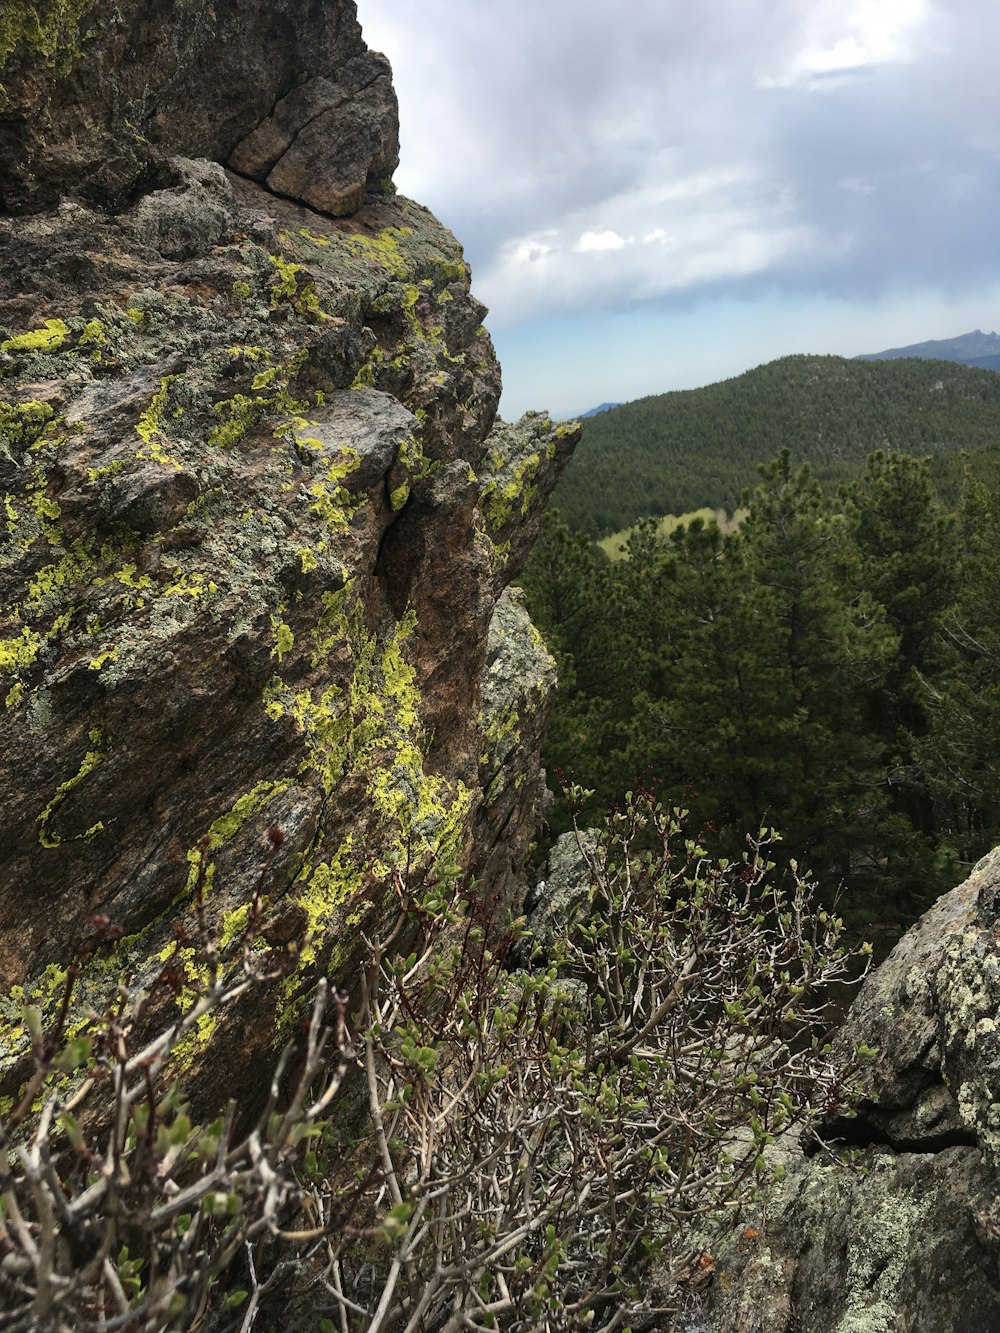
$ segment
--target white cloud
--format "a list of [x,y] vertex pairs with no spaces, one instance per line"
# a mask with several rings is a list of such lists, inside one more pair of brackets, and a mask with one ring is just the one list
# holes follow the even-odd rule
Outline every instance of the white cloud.
[[[646,233],[641,245],[615,231],[589,233],[602,241],[588,247],[555,243],[547,249],[544,263],[532,264],[523,260],[533,247],[531,237],[516,242],[478,272],[475,289],[491,310],[490,328],[508,329],[542,311],[547,316],[582,310],[611,310],[639,302],[675,298],[711,285],[762,276],[784,263],[805,263],[812,257],[821,257],[829,246],[828,239],[811,227],[793,222],[778,226],[769,213],[716,201],[714,208],[700,212],[696,226],[688,226],[681,236],[661,228]],[[593,254],[600,254],[602,263],[594,265]]]
[[626,238],[611,230],[604,230],[600,231],[588,230],[583,233],[573,246],[574,253],[587,253],[617,251],[623,250],[632,238]]
[[858,0],[842,17],[835,9],[823,14],[824,5],[817,5],[814,12],[821,35],[798,49],[781,69],[758,78],[760,88],[804,88],[828,93],[854,76],[886,64],[904,64],[916,58],[920,39],[929,18],[928,0]]
[[887,61],[911,59],[914,54],[914,43],[930,15],[930,6],[926,0],[859,0],[852,9],[851,21],[860,43],[870,59]]
[[812,12],[812,33],[802,32],[806,40],[779,67],[758,74],[757,85],[763,89],[788,89],[804,87],[814,91],[831,91],[853,76],[885,64],[909,62],[916,57],[919,41],[929,17],[929,0],[858,0],[845,14],[840,6],[818,5]]

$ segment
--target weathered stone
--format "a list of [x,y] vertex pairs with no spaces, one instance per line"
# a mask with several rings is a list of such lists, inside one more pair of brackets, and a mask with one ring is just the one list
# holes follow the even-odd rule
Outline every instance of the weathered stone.
[[1000,1329],[1000,1055],[995,1026],[1000,1000],[1000,965],[995,904],[1000,896],[1000,848],[982,860],[965,883],[940,899],[913,927],[864,986],[837,1040],[844,1059],[858,1045],[876,1053],[861,1061],[858,1119],[829,1127],[860,1147],[850,1165],[804,1154],[792,1138],[777,1147],[786,1180],[766,1193],[763,1208],[746,1210],[739,1228],[719,1246],[717,1276],[709,1308],[696,1326],[712,1333],[950,1333],[957,1329]]
[[201,491],[196,478],[189,472],[154,463],[150,463],[129,474],[123,486],[113,489],[112,518],[139,533],[145,535],[168,531],[177,525]]
[[[222,162],[273,113],[291,89],[321,79],[338,86],[364,111],[336,128],[351,128],[349,151],[329,139],[326,155],[315,145],[309,157],[321,175],[337,183],[341,198],[359,202],[358,188],[392,175],[398,156],[397,110],[385,60],[365,50],[353,0],[217,0],[211,7],[172,0],[154,10],[138,0],[73,0],[41,9],[25,0],[8,0],[0,26],[0,211],[36,210],[51,206],[60,195],[73,194],[94,202],[119,204],[163,181],[155,179],[163,163],[176,154]],[[371,147],[365,161],[362,140]]]
[[979,867],[970,880],[942,898],[910,929],[874,975],[866,982],[853,1007],[845,1038],[879,1049],[880,1058],[865,1066],[862,1077],[865,1100],[889,1111],[910,1106],[918,1093],[932,1082],[940,1082],[943,1056],[941,1015],[938,1008],[937,979],[951,941],[962,936],[973,921]]
[[[333,216],[348,216],[356,212],[364,196],[369,166],[378,153],[377,145],[372,142],[366,118],[353,105],[342,112],[327,112],[304,128],[270,174],[267,181],[269,188],[278,193],[301,199],[310,206]],[[330,142],[338,144],[338,161],[335,167],[328,164]]]
[[[549,796],[541,767],[540,751],[554,701],[555,663],[528,617],[521,589],[509,587],[498,600],[490,623],[481,693],[481,721],[486,745],[480,757],[479,781],[485,795],[477,826],[476,846],[485,850],[484,858],[474,866],[475,875],[488,893],[496,923],[503,927],[507,912],[520,916],[526,888],[525,858]],[[526,807],[535,811],[535,819],[525,820],[521,812]]]
[[168,165],[181,181],[177,187],[156,191],[144,197],[122,220],[121,225],[142,244],[147,245],[168,259],[187,259],[206,253],[232,233],[235,214],[231,187],[223,169],[216,163],[176,158]]
[[556,935],[568,931],[587,906],[591,880],[589,863],[598,848],[595,830],[583,829],[562,834],[551,847],[543,873],[530,892],[526,903],[528,924],[531,932],[531,948],[545,954]]
[[980,1248],[968,1205],[991,1175],[975,1149],[954,1147],[937,1154],[895,1154],[884,1148],[870,1151],[852,1170],[800,1157],[780,1187],[774,1189],[764,1210],[746,1209],[726,1248],[719,1252],[709,1311],[695,1327],[732,1333],[954,1333],[960,1329],[986,1330],[1000,1327],[1000,1295],[987,1253]]
[[367,188],[377,188],[389,179],[398,161],[398,129],[389,66],[383,57],[370,53],[362,60],[355,60],[341,72],[337,83],[325,78],[310,79],[276,104],[274,112],[234,149],[228,163],[234,170],[266,183],[274,192],[298,199],[335,217],[356,213]]
[[[318,968],[350,987],[364,929],[394,908],[393,867],[407,863],[415,878],[443,865],[480,874],[483,894],[510,901],[541,793],[537,748],[552,668],[519,609],[494,609],[522,549],[517,522],[532,524],[572,443],[572,434],[539,417],[503,431],[521,452],[486,443],[500,393],[499,371],[459,246],[425,209],[399,198],[368,199],[350,223],[322,216],[217,166],[240,135],[212,139],[216,161],[177,160],[176,152],[205,151],[201,124],[218,106],[164,120],[156,152],[132,145],[103,172],[91,159],[113,127],[126,63],[108,53],[128,23],[95,6],[94,34],[72,78],[87,97],[96,59],[110,60],[107,96],[95,92],[71,171],[58,136],[64,87],[55,71],[28,87],[32,58],[21,49],[3,71],[12,108],[35,105],[53,135],[53,160],[30,184],[31,145],[2,168],[32,215],[0,218],[0,452],[8,541],[0,554],[0,786],[7,832],[0,858],[0,1096],[19,1088],[31,1058],[20,1003],[57,1004],[58,976],[91,936],[93,914],[106,914],[125,935],[86,954],[73,996],[74,1017],[120,982],[144,986],[159,974],[201,877],[207,926],[234,949],[255,889],[264,893],[263,942],[301,960],[294,982],[274,981],[185,1050],[185,1085],[201,1106],[253,1095],[269,1055],[294,1024]],[[268,87],[348,90],[336,114],[385,81],[383,62],[365,56],[350,5],[309,5],[302,32],[278,46]],[[136,49],[140,65],[175,36],[194,59],[204,36],[170,27],[195,18],[189,7],[151,25]],[[149,106],[167,107],[189,76],[172,67],[151,77]],[[502,522],[495,521],[498,483],[538,454]],[[524,723],[524,756],[488,732],[497,710]],[[341,64],[317,51],[280,69],[324,23]],[[201,19],[214,38],[238,17],[226,3]],[[509,658],[481,705],[489,642],[492,663]],[[70,198],[46,212],[48,192],[66,187],[101,204]],[[174,1000],[161,995],[146,1015],[151,1025],[169,1018]],[[250,117],[234,113],[246,133],[274,108],[274,99]],[[123,210],[113,208],[112,177],[131,193]],[[265,10],[251,3],[246,20],[259,37]],[[276,24],[291,10],[282,0],[267,10]]]
[[876,1104],[867,1104],[862,1112],[860,1121],[846,1128],[847,1132],[872,1134],[901,1151],[933,1151],[960,1143],[974,1141],[971,1133],[964,1125],[956,1102],[944,1082],[936,1082],[919,1092],[911,1105],[898,1110],[890,1110]]
[[272,114],[230,153],[229,164],[233,170],[263,182],[292,143],[301,129],[322,113],[338,107],[349,95],[346,89],[318,76],[295,89],[277,103]]
[[334,463],[341,454],[347,440],[356,457],[348,479],[353,490],[380,487],[375,503],[381,500],[387,478],[404,441],[411,440],[416,423],[412,415],[397,399],[374,390],[362,389],[334,392],[310,414],[307,436],[303,431],[298,450],[321,469]]
[[546,503],[557,479],[580,438],[580,423],[553,423],[546,414],[529,412],[515,425],[498,421],[489,438],[484,468],[483,512],[489,532],[501,560],[497,573],[501,584],[518,576],[538,534]]

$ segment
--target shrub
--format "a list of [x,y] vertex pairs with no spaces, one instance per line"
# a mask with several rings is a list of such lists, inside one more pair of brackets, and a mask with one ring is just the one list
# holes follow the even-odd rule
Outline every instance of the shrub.
[[[194,1025],[272,978],[282,964],[255,944],[253,911],[236,961],[222,967],[213,942],[204,941],[206,984],[178,1023],[139,1050],[131,1046],[145,998],[126,992],[71,1040],[35,1025],[36,1075],[4,1129],[3,1232],[0,1241],[0,1328],[170,1330],[269,1327],[356,1331],[612,1329],[657,1318],[664,1328],[685,1303],[689,1274],[710,1264],[699,1236],[728,1221],[769,1175],[764,1150],[775,1135],[845,1107],[849,1092],[823,1041],[823,987],[858,970],[834,916],[813,908],[808,880],[774,883],[763,833],[738,863],[712,863],[684,831],[682,817],[640,794],[613,817],[589,860],[587,907],[565,929],[543,965],[508,971],[512,943],[524,957],[523,923],[498,933],[468,884],[446,879],[414,890],[397,874],[400,916],[383,938],[366,941],[368,960],[352,998],[317,985],[301,1066],[284,1101],[279,1092],[292,1052],[282,1054],[263,1113],[240,1132],[232,1105],[212,1124],[194,1125],[170,1073],[170,1055]],[[641,1293],[655,1267],[662,1298],[655,1313]]]

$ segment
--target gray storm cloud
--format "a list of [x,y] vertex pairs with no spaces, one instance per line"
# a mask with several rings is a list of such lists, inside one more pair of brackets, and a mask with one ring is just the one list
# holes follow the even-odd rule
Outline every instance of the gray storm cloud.
[[628,303],[688,299],[700,290],[742,290],[761,283],[805,294],[862,294],[915,285],[962,289],[995,272],[1000,175],[1000,93],[990,60],[1000,38],[1000,15],[984,0],[787,0],[708,0],[702,5],[633,0],[626,8],[587,0],[508,0],[502,7],[449,0],[366,0],[361,14],[369,40],[387,50],[394,63],[405,131],[400,186],[430,204],[464,241],[477,273],[477,285],[501,327],[545,313],[627,307]]

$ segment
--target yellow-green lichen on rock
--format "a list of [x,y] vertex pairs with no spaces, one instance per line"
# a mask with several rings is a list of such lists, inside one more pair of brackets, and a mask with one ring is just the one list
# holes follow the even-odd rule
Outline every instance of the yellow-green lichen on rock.
[[54,410],[49,404],[32,400],[17,405],[0,401],[0,442],[9,450],[24,451],[37,441],[54,416]]
[[[206,980],[196,941],[209,931],[223,977],[242,965],[244,947],[276,978],[261,989],[259,1024],[244,1032],[235,1018],[198,1026],[184,1041],[185,1078],[206,1097],[237,1095],[297,1016],[320,967],[338,984],[353,984],[363,931],[378,931],[396,917],[400,877],[429,884],[469,873],[481,792],[478,676],[499,581],[482,555],[479,477],[500,386],[498,370],[459,245],[423,208],[388,193],[371,197],[349,221],[334,221],[207,162],[177,156],[168,122],[158,126],[157,188],[143,194],[144,121],[123,129],[110,85],[93,99],[94,126],[79,126],[78,161],[94,163],[77,193],[34,132],[2,168],[34,211],[26,224],[0,219],[9,262],[0,273],[0,522],[0,749],[15,760],[0,773],[0,793],[13,833],[2,855],[6,892],[0,904],[0,980],[9,1039],[0,1057],[0,1095],[14,1094],[29,1044],[16,1000],[34,1005],[51,1024],[71,963],[79,968],[66,1021],[76,1030],[124,984],[152,990],[159,1021],[173,1020]],[[74,76],[82,90],[132,12],[95,3]],[[288,8],[286,0],[247,0],[239,22],[256,31]],[[337,23],[339,48],[366,59],[347,7]],[[62,143],[61,102],[45,109],[51,145]],[[153,24],[139,60],[173,49]],[[240,1068],[214,1057],[239,1028]],[[86,953],[95,914],[115,927]],[[544,495],[542,456],[528,510]],[[111,131],[122,134],[119,160],[105,152]],[[202,39],[177,30],[178,52]],[[206,10],[204,27],[229,21]],[[44,296],[30,275],[46,273]]]
[[42,327],[15,336],[0,342],[0,352],[56,352],[63,346],[69,333],[69,328],[62,319],[47,319]]
[[995,1166],[1000,1163],[1000,991],[1000,944],[995,916],[985,905],[1000,900],[1000,849],[995,849],[977,864],[967,884],[976,891],[980,908],[976,916],[941,942],[941,960],[933,981],[943,1029],[943,1069],[963,1123],[976,1137],[987,1160]]
[[85,34],[81,33],[81,20],[95,0],[6,0],[0,15],[0,111],[8,103],[9,95],[4,84],[5,70],[12,57],[24,52],[40,57],[44,64],[59,73],[67,73],[79,55]]
[[[87,778],[93,771],[99,767],[106,757],[105,751],[99,748],[103,741],[103,730],[99,727],[93,727],[89,733],[89,740],[94,747],[86,752],[76,773],[58,786],[54,795],[38,817],[38,841],[41,846],[47,848],[57,848],[62,840],[61,835],[53,829],[52,822],[60,806]],[[99,820],[83,837],[88,837],[98,829]]]
[[537,532],[537,525],[528,524],[529,515],[541,513],[538,497],[539,482],[548,482],[569,456],[580,435],[579,423],[554,423],[545,413],[528,413],[516,424],[497,422],[489,437],[487,450],[478,470],[481,492],[480,506],[502,575],[506,579],[519,567]]
[[847,1258],[846,1306],[834,1333],[893,1333],[898,1326],[897,1314],[909,1264],[924,1235],[925,1220],[932,1205],[931,1196],[920,1197],[898,1187],[891,1159],[883,1159],[872,1169],[864,1190],[866,1208],[857,1216],[857,1226],[850,1234]]

